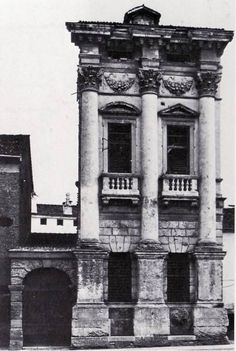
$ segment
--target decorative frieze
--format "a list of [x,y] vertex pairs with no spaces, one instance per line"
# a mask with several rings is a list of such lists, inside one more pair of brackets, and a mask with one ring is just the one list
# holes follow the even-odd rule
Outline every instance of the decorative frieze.
[[103,73],[102,70],[97,67],[89,66],[85,67],[78,67],[78,78],[77,82],[78,92],[80,92],[84,90],[93,90],[97,91],[101,82],[101,77]]
[[163,79],[163,83],[166,89],[171,93],[175,95],[180,96],[184,94],[190,90],[193,84],[193,79],[183,78],[179,79],[176,77],[171,76],[166,79]]
[[221,79],[221,74],[217,72],[209,71],[205,71],[203,72],[198,72],[196,78],[196,86],[198,90],[200,97],[206,96],[215,97],[218,85]]
[[149,70],[139,69],[138,75],[140,87],[140,92],[143,93],[148,92],[152,92],[157,94],[159,89],[162,77],[162,74],[158,71],[157,71],[150,69]]
[[114,91],[118,93],[122,93],[126,91],[131,88],[134,83],[135,79],[135,77],[130,77],[128,74],[124,73],[120,75],[119,75],[115,73],[109,73],[111,74],[106,74],[104,75],[106,82],[110,88]]

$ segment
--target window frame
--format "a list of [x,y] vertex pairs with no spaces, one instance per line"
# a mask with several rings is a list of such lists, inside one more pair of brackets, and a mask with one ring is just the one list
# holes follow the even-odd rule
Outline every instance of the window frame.
[[108,172],[108,124],[110,123],[121,124],[130,124],[131,126],[131,172],[129,173],[124,173],[127,174],[133,174],[137,172],[138,155],[137,154],[138,147],[137,146],[137,122],[136,117],[127,116],[127,117],[121,116],[123,117],[115,116],[103,116],[102,123],[102,130],[101,151],[102,165],[102,172],[105,173],[113,174],[114,173],[112,172]]
[[163,163],[162,161],[163,174],[172,174],[168,172],[168,165],[167,146],[168,148],[167,132],[168,126],[185,127],[189,127],[189,174],[186,175],[198,175],[198,165],[197,158],[198,152],[197,135],[197,131],[198,127],[196,121],[196,120],[191,119],[183,117],[173,117],[170,116],[162,118],[162,157]]

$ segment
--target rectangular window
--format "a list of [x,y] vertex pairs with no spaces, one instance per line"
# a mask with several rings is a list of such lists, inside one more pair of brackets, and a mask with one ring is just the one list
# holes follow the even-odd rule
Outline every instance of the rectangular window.
[[125,123],[124,124],[118,123],[108,123],[108,172],[117,173],[131,173],[132,154],[131,137],[131,123]]
[[168,257],[167,264],[167,298],[168,302],[189,302],[190,298],[190,288],[189,259],[187,254],[180,254],[176,253],[172,254],[170,253]]
[[190,174],[190,155],[189,138],[190,132],[189,127],[184,126],[168,125],[167,128],[167,173],[172,174],[178,174],[182,175],[186,174]]
[[131,301],[131,259],[129,253],[110,253],[108,264],[108,300],[111,302],[127,302]]
[[42,225],[46,225],[47,223],[47,218],[40,218],[40,224]]
[[57,219],[57,225],[59,226],[63,226],[63,220],[61,219]]

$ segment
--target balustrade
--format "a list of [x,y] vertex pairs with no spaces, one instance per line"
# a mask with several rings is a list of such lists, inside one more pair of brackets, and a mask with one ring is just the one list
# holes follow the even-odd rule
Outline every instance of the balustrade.
[[139,181],[137,176],[130,174],[122,174],[118,173],[120,174],[107,174],[102,176],[102,189],[101,193],[103,202],[105,203],[109,202],[110,199],[116,199],[118,198],[129,199],[136,203],[138,202],[140,193],[139,188]]
[[195,197],[199,195],[198,190],[198,179],[196,176],[188,175],[165,175],[162,177],[163,183],[162,192],[162,196],[170,196],[189,197]]

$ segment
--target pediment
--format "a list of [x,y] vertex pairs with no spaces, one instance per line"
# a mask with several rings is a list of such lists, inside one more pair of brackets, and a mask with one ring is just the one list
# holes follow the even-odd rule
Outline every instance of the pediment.
[[177,104],[162,110],[158,112],[158,115],[162,117],[182,117],[191,118],[195,118],[199,116],[199,114],[198,112],[187,107],[181,104]]
[[113,103],[109,103],[100,109],[99,108],[99,112],[102,114],[117,115],[123,115],[127,116],[134,115],[138,115],[140,114],[140,110],[136,107],[133,105],[123,102],[111,102]]

